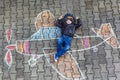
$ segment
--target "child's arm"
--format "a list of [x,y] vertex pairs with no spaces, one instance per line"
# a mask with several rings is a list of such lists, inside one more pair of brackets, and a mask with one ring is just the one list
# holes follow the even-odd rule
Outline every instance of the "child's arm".
[[81,25],[82,27],[82,22],[80,18],[76,17],[76,29],[80,27]]
[[57,24],[55,25],[61,28],[62,26],[62,21],[63,15],[61,16],[57,19],[55,24]]

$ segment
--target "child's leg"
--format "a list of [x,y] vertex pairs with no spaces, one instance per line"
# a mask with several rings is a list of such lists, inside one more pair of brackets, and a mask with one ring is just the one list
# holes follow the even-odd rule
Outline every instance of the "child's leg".
[[63,38],[64,37],[60,37],[57,42],[57,52],[61,51],[62,50]]
[[62,50],[63,38],[63,36],[62,36],[58,39],[57,44],[57,54],[56,52],[55,57],[59,57],[60,50],[61,52]]
[[61,51],[57,53],[58,55],[58,57],[60,57],[66,53],[70,48],[71,46],[72,38],[67,36],[68,37],[64,37],[64,43],[65,41],[64,47]]

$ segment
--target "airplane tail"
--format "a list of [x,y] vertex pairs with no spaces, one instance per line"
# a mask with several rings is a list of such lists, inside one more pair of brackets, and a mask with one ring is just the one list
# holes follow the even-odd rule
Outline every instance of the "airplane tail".
[[100,29],[94,28],[91,29],[97,34],[97,36],[101,37],[105,42],[105,39],[107,43],[113,48],[119,48],[119,46],[120,48],[119,43],[113,30],[110,23],[105,23],[101,25]]

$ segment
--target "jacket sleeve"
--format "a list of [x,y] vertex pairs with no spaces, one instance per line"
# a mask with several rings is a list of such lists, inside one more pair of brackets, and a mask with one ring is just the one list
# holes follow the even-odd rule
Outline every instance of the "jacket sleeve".
[[80,27],[81,25],[82,27],[82,22],[79,17],[76,21],[76,29]]
[[55,25],[59,27],[60,28],[62,28],[62,19],[57,19]]

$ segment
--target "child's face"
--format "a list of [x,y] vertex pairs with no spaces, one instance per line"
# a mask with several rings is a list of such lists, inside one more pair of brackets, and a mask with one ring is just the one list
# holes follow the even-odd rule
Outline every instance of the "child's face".
[[67,24],[71,24],[72,22],[72,21],[68,19],[66,22]]

